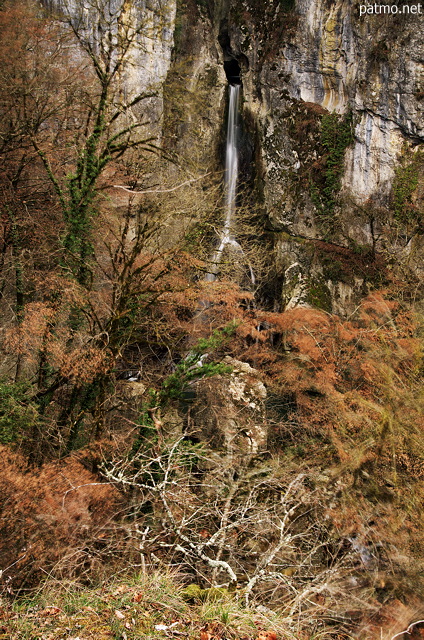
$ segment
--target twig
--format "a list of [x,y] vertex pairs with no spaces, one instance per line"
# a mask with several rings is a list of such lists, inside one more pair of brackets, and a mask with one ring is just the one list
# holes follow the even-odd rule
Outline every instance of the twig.
[[87,483],[73,487],[69,489],[64,493],[62,501],[62,511],[64,508],[65,500],[68,493],[79,489],[83,487],[90,486],[95,486],[99,485],[104,486],[116,484],[116,482],[95,482],[91,483]]
[[407,629],[398,633],[393,636],[392,636],[391,640],[393,640],[398,637],[401,636],[406,633],[409,634],[413,633],[412,632],[412,628],[416,625],[422,623],[424,623],[424,620],[419,620],[410,624]]
[[158,190],[153,190],[135,191],[127,186],[123,185],[113,185],[114,188],[118,188],[122,189],[127,192],[134,194],[159,194],[172,192],[187,185],[199,181],[211,174],[209,172],[197,178],[193,178],[168,189]]
[[4,569],[2,570],[0,570],[0,579],[2,578],[3,574],[9,570],[11,568],[18,563],[27,555],[27,551],[25,551],[25,553],[19,558],[10,565]]

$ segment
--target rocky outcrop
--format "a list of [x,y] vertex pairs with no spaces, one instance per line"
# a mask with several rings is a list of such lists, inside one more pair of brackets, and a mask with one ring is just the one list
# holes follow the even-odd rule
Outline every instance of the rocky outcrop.
[[[264,4],[246,0],[243,5],[235,0],[228,11],[228,30],[234,55],[248,58],[243,73],[245,112],[253,113],[259,135],[258,165],[264,202],[275,237],[276,254],[283,283],[283,302],[290,306],[312,302],[311,287],[317,289],[317,278],[329,293],[332,303],[324,308],[340,311],[343,303],[350,310],[366,287],[377,283],[360,272],[353,273],[348,284],[343,277],[326,279],[312,246],[305,248],[305,241],[319,239],[328,241],[327,249],[343,247],[375,256],[382,249],[395,259],[400,259],[399,246],[393,246],[393,237],[405,237],[404,260],[410,255],[407,243],[421,231],[419,220],[424,202],[418,190],[405,188],[402,171],[413,177],[417,185],[424,172],[422,150],[423,136],[423,74],[424,48],[421,35],[424,17],[417,15],[391,15],[359,16],[359,8],[346,0],[328,1],[296,0]],[[348,125],[351,131],[349,141],[343,128]],[[415,212],[408,215],[408,200]]]
[[231,373],[214,377],[210,379],[206,378],[195,383],[196,400],[190,412],[189,431],[191,436],[195,436],[210,443],[213,447],[221,449],[229,456],[244,454],[254,454],[265,448],[267,439],[264,417],[265,413],[264,402],[267,395],[266,389],[260,378],[260,373],[247,363],[238,361],[228,356],[222,361],[233,369]]
[[[255,103],[254,109],[262,122],[264,138],[274,136],[273,151],[268,153],[264,145],[264,165],[272,171],[280,156],[289,169],[296,172],[300,169],[298,160],[289,147],[284,125],[293,100],[319,105],[330,112],[344,113],[350,109],[354,114],[355,141],[346,157],[346,168],[343,182],[345,189],[361,202],[374,195],[381,196],[388,193],[403,143],[416,144],[424,141],[422,95],[424,47],[421,37],[424,17],[416,15],[359,17],[358,7],[345,0],[329,3],[325,0],[299,0],[286,12],[282,9],[283,3],[278,3],[279,21],[288,23],[290,16],[296,17],[296,26],[274,35],[279,39],[273,52],[265,57],[263,50],[266,41],[272,34],[262,33],[258,24],[247,14],[244,22],[234,29],[235,48],[247,56],[253,77],[245,82],[249,102]],[[260,50],[263,56],[262,65],[256,59]],[[250,38],[243,37],[247,30]],[[233,6],[233,13],[236,9],[237,1]]]

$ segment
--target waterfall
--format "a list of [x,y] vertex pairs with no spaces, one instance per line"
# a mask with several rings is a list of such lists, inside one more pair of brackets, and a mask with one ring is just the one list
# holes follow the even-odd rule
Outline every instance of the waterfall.
[[[236,206],[236,198],[238,171],[238,120],[240,88],[240,84],[229,84],[229,102],[227,132],[224,181],[225,185],[225,218],[218,247],[211,258],[211,267],[205,279],[210,282],[215,280],[222,257],[223,252],[226,247],[230,246],[239,253],[243,255],[243,250],[231,232]],[[252,282],[254,282],[254,275],[250,268]]]
[[226,147],[225,170],[226,211],[226,215],[224,227],[224,235],[228,236],[229,242],[229,234],[234,215],[236,198],[236,191],[238,172],[238,115],[239,105],[240,85],[229,85],[229,104]]
[[[210,261],[211,265],[206,275],[205,280],[212,283],[216,278],[224,249],[228,247],[242,256],[244,256],[243,249],[232,234],[232,228],[235,216],[237,191],[238,167],[238,137],[239,127],[238,123],[239,115],[240,84],[229,84],[229,101],[226,146],[224,182],[225,190],[225,217],[223,226],[221,231],[219,244],[212,256]],[[252,267],[248,264],[251,282],[255,285],[255,278]]]

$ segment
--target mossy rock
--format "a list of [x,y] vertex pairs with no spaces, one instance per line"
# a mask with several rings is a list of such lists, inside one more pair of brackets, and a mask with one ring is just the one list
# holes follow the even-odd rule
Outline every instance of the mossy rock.
[[423,211],[422,196],[417,200],[413,197],[416,192],[424,172],[424,152],[419,151],[415,153],[408,151],[402,159],[400,164],[395,171],[395,178],[393,182],[392,193],[392,206],[394,218],[398,225],[415,228],[420,228],[422,224],[422,215]]
[[181,595],[185,601],[193,603],[206,602],[206,601],[213,602],[228,598],[230,594],[227,588],[219,587],[214,587],[203,589],[199,587],[199,585],[193,583],[190,584],[182,590]]
[[307,296],[307,302],[311,305],[317,308],[325,311],[330,313],[332,309],[332,302],[331,293],[328,287],[324,281],[317,280],[311,283]]

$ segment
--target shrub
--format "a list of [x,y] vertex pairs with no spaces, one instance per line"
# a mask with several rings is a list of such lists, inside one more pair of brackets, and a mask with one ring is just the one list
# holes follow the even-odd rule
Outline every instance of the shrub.
[[420,223],[421,215],[421,211],[413,202],[413,195],[418,186],[419,180],[420,170],[423,164],[423,154],[418,152],[415,155],[412,160],[407,158],[396,168],[392,193],[394,217],[396,222],[401,225],[414,226]]
[[161,396],[163,401],[169,398],[176,399],[181,399],[190,382],[200,378],[212,376],[231,372],[231,367],[218,362],[206,362],[209,352],[215,350],[223,344],[234,332],[236,328],[236,324],[230,324],[223,328],[215,330],[209,338],[200,339],[183,361],[178,364],[174,372],[163,381]]
[[328,223],[332,222],[335,207],[337,203],[337,194],[340,189],[341,178],[343,171],[344,154],[347,148],[353,141],[352,128],[352,115],[349,111],[344,116],[340,116],[335,113],[323,114],[321,122],[321,136],[320,141],[323,156],[320,165],[320,170],[311,183],[311,195],[322,222]]
[[16,442],[29,434],[39,421],[39,416],[36,404],[29,400],[28,391],[28,384],[24,383],[8,383],[5,381],[0,381],[0,443],[4,444]]

